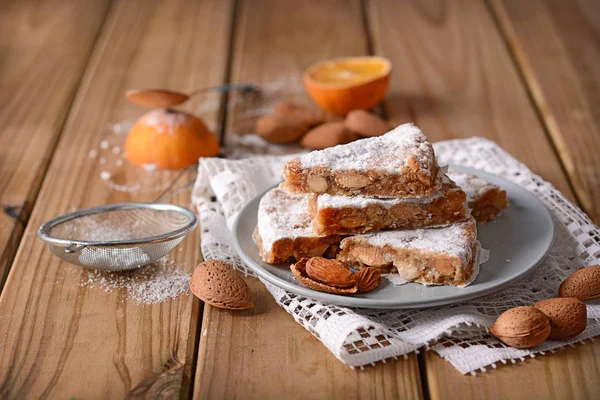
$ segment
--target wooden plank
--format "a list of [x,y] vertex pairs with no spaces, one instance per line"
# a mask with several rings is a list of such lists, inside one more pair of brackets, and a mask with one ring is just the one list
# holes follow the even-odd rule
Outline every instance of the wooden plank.
[[[468,1],[439,3],[435,1],[407,2],[378,1],[369,3],[368,12],[376,52],[391,59],[394,69],[387,110],[389,117],[403,121],[415,120],[432,140],[438,140],[459,137],[484,136],[494,140],[573,199],[567,179],[530,101],[526,89],[522,84],[517,70],[489,11],[482,2]],[[482,377],[462,376],[448,363],[432,352],[426,354],[426,378],[431,398],[472,398],[491,397],[532,398],[534,393],[539,398],[551,397],[553,389],[564,384],[564,391],[573,390],[574,398],[585,396],[590,387],[597,388],[600,384],[598,363],[584,352],[597,353],[600,348],[597,342],[563,353],[571,356],[550,356],[489,372]],[[589,383],[585,386],[567,382],[580,382],[579,371],[571,367],[577,363],[583,363]],[[547,385],[551,380],[555,385]]]
[[[225,75],[233,2],[179,0],[166,2],[118,0],[113,4],[86,71],[71,113],[51,164],[0,300],[0,398],[122,398],[135,388],[134,395],[169,396],[179,394],[186,369],[185,363],[194,347],[193,338],[197,323],[198,302],[188,295],[154,305],[136,304],[123,288],[109,292],[86,284],[88,271],[59,261],[35,235],[36,228],[46,220],[74,209],[127,200],[151,201],[178,172],[151,172],[126,164],[118,169],[110,148],[105,150],[98,145],[105,140],[115,147],[124,140],[125,135],[115,135],[107,126],[137,118],[145,109],[126,103],[122,95],[126,89],[134,87],[166,87],[182,90],[222,83]],[[196,230],[170,257],[190,273],[199,258],[199,236]],[[102,170],[112,171],[112,181],[142,184],[142,189],[131,192],[113,191],[100,176]],[[198,98],[185,107],[190,110],[204,109],[215,98]],[[171,202],[190,206],[189,191],[177,195]],[[214,126],[218,117],[218,108],[203,114],[209,124]],[[90,149],[101,152],[95,159],[89,156]],[[193,173],[182,180],[193,179]]]
[[600,347],[596,341],[546,355],[515,364],[500,365],[497,369],[475,376],[463,376],[439,356],[430,352],[426,354],[427,380],[432,399],[555,399],[591,399],[596,398],[600,385],[598,377],[600,353]]
[[[294,321],[292,317],[277,305],[261,283],[251,278],[250,282],[256,307],[251,311],[239,313],[227,312],[205,305],[194,390],[194,398],[242,398],[246,399],[273,398],[422,398],[417,360],[415,356],[356,372],[335,359],[325,347]],[[336,56],[369,54],[359,2],[285,2],[267,1],[240,1],[236,29],[231,81],[236,82],[254,82],[261,86],[261,95],[249,104],[239,101],[239,96],[233,95],[230,102],[232,106],[228,116],[228,130],[232,132],[251,131],[257,114],[269,112],[276,101],[291,101],[310,104],[301,81],[301,72],[314,62]]]
[[261,283],[254,278],[248,278],[255,306],[253,310],[234,313],[206,305],[203,318],[194,395],[194,399],[306,399],[310,398],[347,399],[413,399],[422,397],[417,357],[412,356],[372,367],[353,370],[339,361],[316,339],[279,307]]
[[88,5],[81,2],[66,2],[59,0],[40,1],[5,1],[0,6],[0,126],[0,199],[3,211],[0,215],[0,292],[12,262],[68,110],[93,45],[109,5],[109,0],[96,1]]
[[552,138],[583,208],[596,223],[600,223],[600,205],[597,200],[600,196],[600,159],[597,155],[600,150],[600,114],[597,109],[600,102],[600,74],[598,67],[600,60],[600,2],[592,0],[579,0],[570,2],[538,0],[524,2],[511,0],[490,1],[502,30],[520,68],[546,127]]

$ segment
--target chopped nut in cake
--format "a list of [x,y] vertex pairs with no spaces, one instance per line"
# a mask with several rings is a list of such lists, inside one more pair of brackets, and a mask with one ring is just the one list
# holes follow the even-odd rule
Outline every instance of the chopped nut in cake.
[[465,174],[449,168],[447,175],[451,179],[466,193],[468,204],[471,209],[471,213],[478,223],[483,223],[489,220],[493,220],[505,209],[509,206],[506,191],[497,186],[474,175]]
[[444,227],[409,230],[386,231],[365,235],[360,235],[346,238],[342,240],[337,258],[346,263],[360,268],[365,267],[373,267],[383,273],[392,272],[397,272],[402,280],[421,283],[427,285],[444,285],[465,286],[474,280],[479,270],[480,259],[479,255],[480,245],[476,239],[477,233],[475,220],[471,217],[465,221]]
[[465,193],[448,178],[444,177],[442,189],[429,196],[388,198],[373,198],[358,196],[353,197],[345,196],[334,196],[326,194],[314,195],[309,198],[309,209],[312,219],[312,226],[315,233],[320,236],[338,234],[367,233],[387,229],[413,229],[423,227],[445,225],[466,219],[469,214]]
[[265,262],[273,264],[297,260],[303,257],[324,256],[334,258],[338,250],[337,246],[343,237],[338,235],[319,237],[313,233],[310,216],[308,212],[308,200],[306,195],[293,194],[277,188],[271,190],[264,195],[260,202],[258,213],[258,223],[253,238],[259,249],[260,254]]
[[359,140],[351,143],[313,152],[286,162],[283,174],[285,181],[281,186],[293,193],[308,193],[353,196],[351,195],[392,197],[413,196],[425,196],[433,194],[441,188],[441,177],[432,146],[420,129],[412,124],[403,124],[382,136]]

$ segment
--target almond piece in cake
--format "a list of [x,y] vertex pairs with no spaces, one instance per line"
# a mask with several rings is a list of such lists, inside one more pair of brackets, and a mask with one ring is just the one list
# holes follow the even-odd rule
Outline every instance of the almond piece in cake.
[[258,222],[253,237],[263,260],[270,264],[295,261],[303,257],[314,257],[319,256],[334,257],[337,252],[337,246],[343,237],[338,235],[319,237],[313,233],[310,216],[308,212],[308,200],[306,195],[296,194],[291,194],[287,191],[276,188],[266,193],[260,201],[258,213]]
[[433,194],[441,188],[441,177],[432,146],[419,128],[412,124],[404,124],[381,136],[355,141],[351,143],[313,152],[291,160],[286,163],[283,174],[285,180],[281,186],[291,192],[353,196],[377,196],[386,197],[425,196]]
[[448,178],[444,176],[442,189],[429,196],[415,197],[381,198],[338,196],[334,196],[326,194],[317,195],[309,197],[309,210],[312,220],[312,226],[315,233],[320,236],[339,234],[365,233],[389,229],[412,229],[430,226],[446,225],[466,219],[469,214],[465,193]]
[[493,220],[505,209],[509,206],[506,191],[496,185],[486,181],[474,175],[462,173],[452,169],[448,169],[447,176],[451,179],[466,193],[468,205],[471,209],[471,213],[478,223],[483,223],[489,220]]
[[397,272],[402,280],[429,285],[443,285],[464,286],[473,281],[478,273],[481,260],[479,256],[480,244],[476,239],[477,233],[475,220],[471,217],[465,221],[443,227],[396,231],[384,231],[371,234],[348,237],[342,240],[337,258],[345,263],[359,268],[366,267],[372,267],[383,273]]

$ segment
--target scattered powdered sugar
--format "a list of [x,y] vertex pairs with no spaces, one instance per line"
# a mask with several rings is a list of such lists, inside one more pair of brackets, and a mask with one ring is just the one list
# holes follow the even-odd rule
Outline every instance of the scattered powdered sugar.
[[101,171],[100,174],[101,179],[106,181],[110,179],[112,175],[110,172],[106,171]]
[[265,251],[270,251],[274,243],[279,240],[285,238],[310,237],[315,237],[311,224],[311,220],[308,210],[308,199],[306,195],[298,194],[292,194],[282,189],[274,188],[265,194],[261,200],[259,205],[258,216],[258,229],[262,242],[262,246]]
[[91,151],[90,149],[89,156],[91,158],[96,158],[98,154],[98,151],[94,149],[92,149]]
[[426,137],[419,128],[412,124],[404,124],[381,136],[358,140],[344,145],[340,145],[326,149],[312,152],[299,158],[302,167],[309,168],[320,166],[328,166],[332,171],[339,170],[350,170],[365,171],[372,170],[383,171],[389,174],[400,174],[402,167],[408,166],[408,160],[411,155],[415,158],[426,173],[431,173],[435,163],[434,151]]
[[102,140],[100,143],[100,147],[105,150],[109,148],[110,144],[109,144],[108,140]]
[[107,292],[126,290],[126,295],[124,301],[132,301],[139,304],[153,304],[160,303],[179,296],[188,293],[191,274],[183,271],[183,266],[166,257],[155,263],[138,269],[129,271],[113,272],[88,270],[80,283],[81,287],[100,288]]
[[158,170],[159,165],[155,163],[150,163],[146,164],[143,164],[142,167],[145,171],[149,172],[153,172],[157,170]]

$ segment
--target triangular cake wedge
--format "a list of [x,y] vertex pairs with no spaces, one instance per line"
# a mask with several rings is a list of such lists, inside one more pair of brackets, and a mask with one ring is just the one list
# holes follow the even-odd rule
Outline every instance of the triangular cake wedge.
[[284,190],[276,188],[269,191],[264,195],[259,204],[257,227],[254,232],[253,237],[262,258],[266,263],[273,264],[298,260],[303,257],[309,257],[322,256],[330,258],[334,258],[337,252],[337,246],[344,236],[336,235],[319,237],[313,233],[310,216],[308,212],[308,196],[300,194],[292,194]]
[[502,189],[498,186],[474,175],[462,173],[452,169],[448,169],[447,176],[455,182],[466,193],[467,201],[473,216],[478,223],[483,223],[496,218],[504,209],[508,208],[509,205],[506,191]]
[[384,231],[367,235],[359,235],[346,238],[340,243],[340,251],[337,256],[339,260],[355,267],[373,267],[384,273],[388,272],[397,273],[401,279],[411,282],[416,282],[427,285],[442,285],[465,286],[474,280],[479,270],[479,264],[487,259],[487,251],[481,250],[477,237],[476,222],[471,216],[468,220],[445,227],[398,231]]
[[315,233],[320,236],[336,234],[358,234],[385,230],[412,229],[433,226],[445,225],[464,220],[470,215],[464,191],[448,178],[444,176],[442,188],[430,196],[386,198],[377,198],[358,196],[333,196],[328,194],[312,195],[309,199],[309,210],[312,220],[312,226]]
[[370,197],[374,196],[385,197],[424,196],[430,195],[441,189],[441,177],[432,146],[419,128],[412,124],[403,124],[382,136],[358,140],[351,143],[313,152],[291,160],[286,163],[283,173],[285,181],[281,186],[293,193],[309,193],[351,196],[357,195]]

